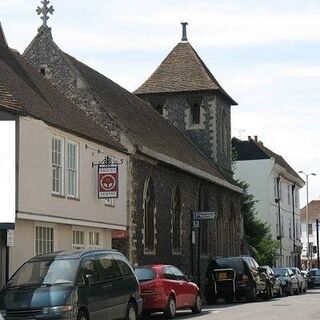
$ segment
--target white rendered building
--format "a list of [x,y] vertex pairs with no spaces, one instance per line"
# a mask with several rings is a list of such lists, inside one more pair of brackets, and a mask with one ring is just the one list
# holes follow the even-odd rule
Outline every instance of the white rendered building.
[[300,177],[281,156],[266,148],[256,135],[253,140],[250,136],[247,141],[243,141],[233,138],[232,143],[236,155],[235,172],[235,179],[241,180],[247,182],[249,186],[248,191],[257,199],[256,210],[261,220],[269,223],[273,239],[278,239],[281,243],[281,249],[277,253],[276,266],[300,266],[300,255],[301,251],[300,228],[299,191],[303,186],[304,182]]

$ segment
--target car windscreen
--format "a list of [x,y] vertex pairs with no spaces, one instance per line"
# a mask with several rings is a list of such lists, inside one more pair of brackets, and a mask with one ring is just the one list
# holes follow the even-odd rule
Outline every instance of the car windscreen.
[[309,272],[311,276],[316,276],[314,275],[319,276],[320,276],[320,270],[318,269],[316,270],[310,270]]
[[135,273],[137,277],[140,282],[144,281],[148,281],[152,280],[156,278],[156,272],[151,268],[136,268],[135,271]]
[[79,259],[63,259],[59,260],[35,261],[28,262],[21,267],[17,272],[9,281],[7,284],[8,288],[12,287],[21,286],[29,286],[33,285],[35,286],[48,285],[69,284],[73,284],[75,280],[78,267],[79,263]]
[[277,268],[273,269],[273,270],[275,274],[275,276],[286,277],[288,277],[289,274],[287,269],[278,269]]
[[214,259],[210,262],[209,269],[211,271],[215,269],[223,269],[230,268],[237,272],[243,272],[244,268],[243,263],[241,259],[240,259],[220,258],[216,259]]

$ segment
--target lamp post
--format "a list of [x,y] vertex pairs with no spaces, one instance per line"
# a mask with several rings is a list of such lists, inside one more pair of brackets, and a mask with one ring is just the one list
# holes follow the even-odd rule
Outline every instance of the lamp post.
[[[314,173],[306,173],[302,171],[297,172],[300,174],[302,174],[305,176],[306,184],[306,202],[307,200],[306,209],[306,223],[307,241],[307,256],[309,267],[312,267],[312,254],[313,256],[312,248],[310,251],[310,246],[309,227],[309,215],[308,208],[309,204],[308,195],[308,177],[311,176],[316,176],[316,174]],[[311,259],[311,264],[310,262]]]

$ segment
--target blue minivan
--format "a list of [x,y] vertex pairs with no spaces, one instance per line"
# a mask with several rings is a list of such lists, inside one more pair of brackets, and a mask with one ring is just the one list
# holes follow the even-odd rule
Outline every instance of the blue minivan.
[[112,250],[85,250],[83,251],[66,251],[47,254],[34,257],[24,264],[11,278],[0,293],[0,312],[5,320],[13,320],[22,319],[26,320],[45,319],[60,319],[83,320],[117,319],[136,320],[142,309],[142,301],[138,281],[127,259],[119,252]]

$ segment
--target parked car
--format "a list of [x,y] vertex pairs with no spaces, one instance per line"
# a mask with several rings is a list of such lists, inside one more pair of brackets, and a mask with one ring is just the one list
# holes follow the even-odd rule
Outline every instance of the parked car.
[[119,319],[136,320],[142,310],[142,300],[140,296],[138,281],[127,259],[119,252],[112,250],[89,250],[85,251],[61,252],[47,254],[34,257],[24,264],[11,278],[0,293],[0,311],[6,320],[27,319],[70,319],[75,320],[104,319]]
[[283,292],[284,292],[288,295],[299,294],[298,280],[294,273],[292,272],[290,268],[274,268],[273,270],[275,275],[282,281],[282,286]]
[[171,319],[175,317],[177,309],[191,309],[193,313],[200,313],[202,306],[200,291],[197,285],[189,280],[183,272],[177,268],[171,265],[164,265],[160,264],[158,265],[140,266],[135,269],[135,272],[140,284],[141,291],[141,295],[143,299],[143,315],[146,316],[153,312],[163,312],[166,318]]
[[283,295],[282,289],[282,285],[281,280],[277,277],[275,275],[271,267],[267,266],[260,266],[260,270],[267,274],[267,278],[273,290],[272,293],[277,296],[280,297]]
[[309,282],[309,287],[312,288],[320,285],[320,269],[309,269],[308,271],[309,277],[308,284]]
[[307,282],[306,280],[299,269],[296,267],[290,267],[291,271],[296,275],[298,282],[298,286],[300,294],[301,293],[305,293],[307,290]]
[[234,298],[240,299],[240,298],[244,297],[249,301],[255,300],[258,295],[262,295],[264,298],[269,299],[272,297],[272,288],[268,283],[266,274],[263,271],[252,257],[216,257],[211,260],[208,266],[206,274],[205,296],[207,303],[211,304],[215,303],[218,297],[223,298],[227,303],[231,303]]

